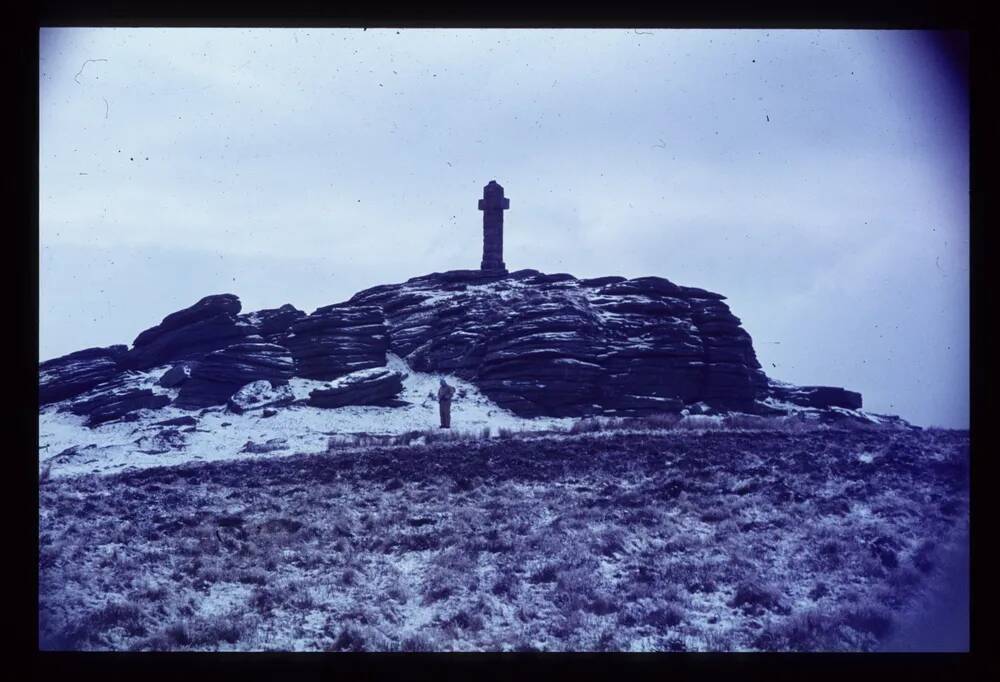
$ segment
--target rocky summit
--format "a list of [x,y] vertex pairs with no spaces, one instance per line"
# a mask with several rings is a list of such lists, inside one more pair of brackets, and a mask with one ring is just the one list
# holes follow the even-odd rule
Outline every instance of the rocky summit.
[[[361,291],[348,300],[305,313],[291,305],[241,314],[241,301],[233,294],[210,295],[139,334],[131,346],[86,349],[39,365],[39,402],[44,404],[77,398],[71,409],[97,423],[169,404],[189,411],[227,403],[236,412],[258,403],[282,407],[293,403],[285,386],[294,377],[317,383],[306,404],[333,409],[347,405],[393,405],[402,385],[400,373],[386,369],[388,352],[399,356],[412,371],[452,375],[472,383],[488,398],[519,417],[641,416],[661,412],[739,412],[773,415],[804,407],[836,419],[861,409],[861,394],[837,387],[793,386],[767,377],[756,357],[751,338],[719,293],[675,284],[661,277],[579,279],[566,273],[546,274],[536,271],[459,270],[426,275]],[[131,373],[162,368],[157,386],[176,388],[172,393],[121,382]]]
[[380,286],[355,294],[349,304],[377,306],[384,312],[390,335],[389,348],[416,370],[451,373],[474,382],[491,400],[521,416],[639,415],[703,405],[714,409],[757,413],[772,411],[778,401],[821,408],[831,406],[861,408],[860,394],[834,389],[793,391],[773,388],[758,362],[749,335],[718,293],[678,285],[659,277],[578,279],[568,274],[544,274],[534,270],[522,270],[503,276],[474,271],[455,271],[414,278],[402,284]]

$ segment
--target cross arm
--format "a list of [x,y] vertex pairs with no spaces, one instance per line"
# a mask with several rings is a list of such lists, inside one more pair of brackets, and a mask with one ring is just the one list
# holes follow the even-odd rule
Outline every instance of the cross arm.
[[493,209],[508,210],[510,205],[509,198],[504,198],[496,202],[494,201],[489,203],[484,199],[480,199],[478,202],[478,210],[488,210]]

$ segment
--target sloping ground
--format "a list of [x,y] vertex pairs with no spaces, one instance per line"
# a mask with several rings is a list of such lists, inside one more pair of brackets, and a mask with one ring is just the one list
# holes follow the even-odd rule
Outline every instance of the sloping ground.
[[[325,382],[294,377],[282,389],[292,402],[268,411],[265,403],[236,412],[223,404],[193,412],[170,405],[156,409],[138,409],[126,418],[91,425],[89,412],[74,413],[74,404],[96,401],[114,402],[120,396],[150,395],[168,402],[176,398],[181,389],[160,387],[158,380],[168,369],[165,365],[144,371],[132,370],[116,378],[114,392],[103,385],[73,399],[42,406],[39,415],[39,471],[52,478],[90,473],[111,473],[187,462],[257,458],[265,452],[271,457],[296,453],[325,451],[330,437],[393,436],[436,428],[439,422],[436,394],[441,377],[458,389],[452,408],[452,426],[458,432],[479,433],[489,428],[495,436],[502,430],[525,431],[570,430],[577,421],[571,418],[520,417],[491,401],[474,384],[450,374],[413,371],[407,363],[390,352],[385,369],[403,375],[399,406],[347,405],[333,409],[314,406],[310,394],[334,387],[345,378]],[[763,404],[781,413],[809,422],[830,423],[835,417],[854,424],[900,426],[906,423],[896,418],[840,408],[819,409],[770,399]],[[711,426],[723,418],[723,414],[704,418]],[[687,421],[698,422],[703,416],[695,414]],[[694,409],[708,409],[705,404],[697,404]],[[379,370],[361,370],[358,374]]]
[[871,650],[893,635],[899,615],[921,600],[949,541],[960,536],[968,513],[968,432],[819,430],[810,432],[600,433],[576,436],[497,439],[268,459],[192,464],[105,476],[65,477],[44,482],[40,490],[40,642],[43,649],[352,650]]
[[[260,445],[271,443],[269,456],[325,451],[330,437],[363,434],[390,435],[435,428],[439,423],[436,393],[441,375],[413,371],[402,361],[390,353],[387,367],[404,375],[402,392],[397,396],[407,404],[397,407],[351,405],[332,409],[307,405],[311,391],[329,388],[334,382],[294,378],[289,381],[295,403],[266,416],[261,408],[238,414],[222,405],[192,412],[169,405],[156,410],[138,410],[131,421],[114,421],[88,428],[87,417],[60,410],[62,403],[44,406],[39,413],[39,467],[53,477],[91,473],[109,473],[195,461],[231,460],[261,455],[243,450],[248,442]],[[484,429],[540,430],[570,426],[574,420],[550,418],[525,419],[514,415],[483,396],[473,384],[449,375],[447,379],[457,390],[451,422],[457,431],[480,431]],[[174,398],[179,390],[159,387],[156,383],[167,367],[160,367],[144,372],[135,372],[124,382],[126,391],[146,390]]]

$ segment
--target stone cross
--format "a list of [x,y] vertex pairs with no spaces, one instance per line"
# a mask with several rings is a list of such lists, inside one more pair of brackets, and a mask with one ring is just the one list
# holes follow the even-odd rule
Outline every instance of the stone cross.
[[495,180],[491,180],[489,184],[484,187],[483,199],[479,200],[478,205],[479,210],[483,211],[483,226],[484,236],[481,269],[486,271],[507,273],[506,267],[503,261],[503,211],[509,209],[509,199],[504,197],[504,190]]

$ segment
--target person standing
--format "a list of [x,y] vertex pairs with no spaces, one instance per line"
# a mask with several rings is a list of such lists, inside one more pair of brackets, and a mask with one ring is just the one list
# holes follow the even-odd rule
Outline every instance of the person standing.
[[455,389],[447,383],[445,379],[441,377],[438,395],[440,418],[441,423],[439,428],[450,428],[450,418],[451,404]]

